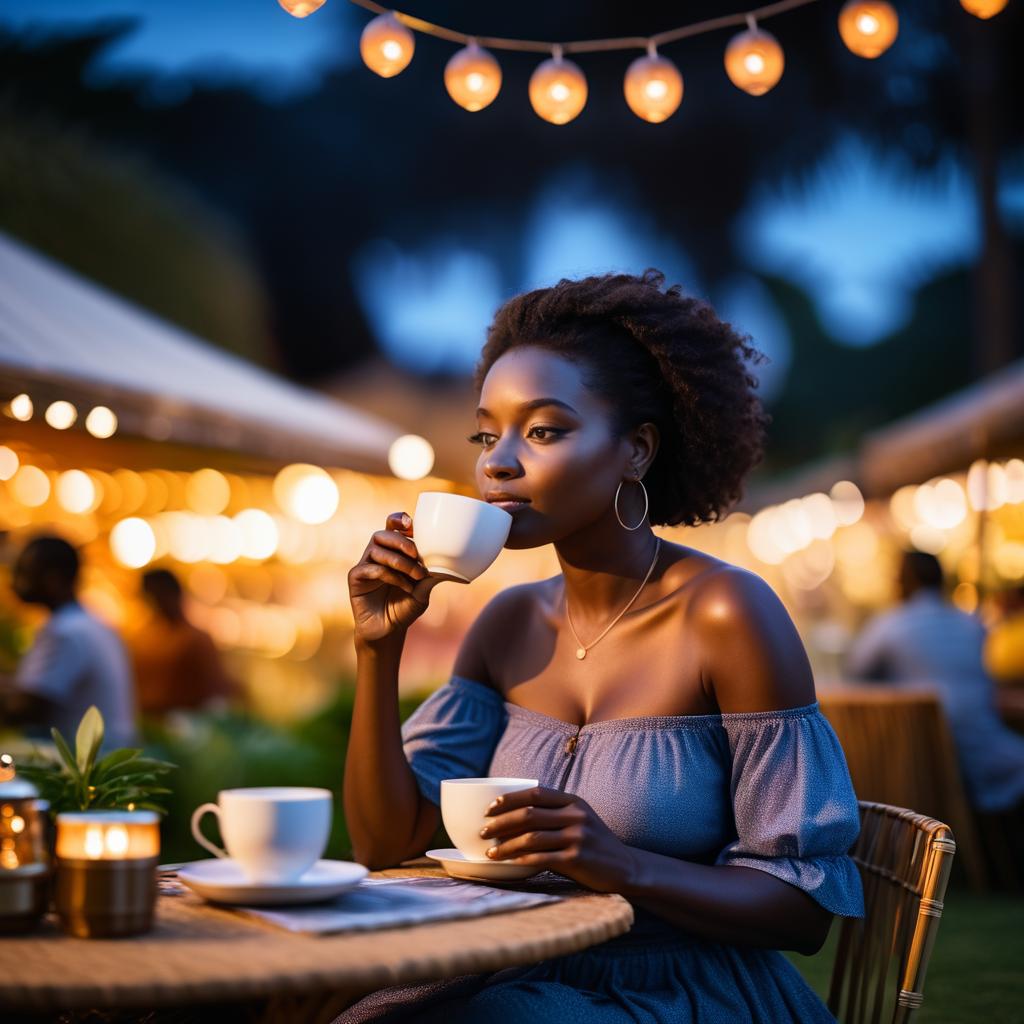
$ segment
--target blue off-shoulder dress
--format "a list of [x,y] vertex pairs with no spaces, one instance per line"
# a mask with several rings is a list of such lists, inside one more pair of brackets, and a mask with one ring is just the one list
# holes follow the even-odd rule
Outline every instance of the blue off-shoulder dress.
[[[859,831],[858,808],[843,751],[817,704],[767,712],[624,718],[578,726],[513,704],[481,682],[455,675],[415,710],[402,726],[404,751],[423,795],[439,807],[442,778],[499,776],[537,778],[542,786],[580,795],[624,844],[687,861],[757,868],[800,888],[831,913],[856,917],[864,915],[860,874],[847,853]],[[589,1024],[724,1024],[834,1021],[833,1015],[779,951],[719,944],[692,935],[634,904],[635,922],[630,932],[579,952],[523,967],[378,990],[349,1007],[334,1024],[361,1024],[365,1021],[470,1022]]]

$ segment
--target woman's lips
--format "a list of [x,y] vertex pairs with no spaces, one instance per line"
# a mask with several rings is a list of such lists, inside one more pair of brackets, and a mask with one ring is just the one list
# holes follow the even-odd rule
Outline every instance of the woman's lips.
[[510,513],[514,513],[527,507],[530,502],[522,501],[516,501],[503,500],[499,501],[493,501],[489,503],[505,510]]

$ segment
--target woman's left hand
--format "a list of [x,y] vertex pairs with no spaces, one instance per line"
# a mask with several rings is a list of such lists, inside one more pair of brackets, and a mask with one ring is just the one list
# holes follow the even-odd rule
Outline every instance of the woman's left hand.
[[624,888],[631,873],[633,849],[624,844],[611,832],[592,808],[578,796],[538,786],[504,794],[485,812],[490,820],[481,832],[482,836],[493,838],[495,850],[487,855],[493,860],[535,866],[537,871],[552,870],[598,892],[619,892]]

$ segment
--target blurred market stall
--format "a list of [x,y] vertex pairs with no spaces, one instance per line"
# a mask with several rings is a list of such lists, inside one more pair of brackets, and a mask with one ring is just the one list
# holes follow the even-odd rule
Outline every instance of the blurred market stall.
[[[388,422],[286,381],[165,323],[11,239],[0,234],[0,529],[4,530],[6,566],[27,537],[44,530],[57,532],[79,546],[84,558],[83,601],[128,635],[145,615],[137,577],[143,568],[166,565],[181,577],[190,596],[190,617],[224,650],[253,710],[270,718],[291,719],[318,707],[353,660],[346,574],[390,511],[413,508],[419,490],[456,490],[448,481],[430,476],[434,455],[428,442]],[[528,553],[506,552],[500,568],[470,594],[458,587],[438,588],[403,666],[403,687],[412,688],[436,681],[469,613],[494,590],[536,572]],[[0,586],[0,654],[10,668],[27,645],[33,617]]]
[[1024,362],[1020,361],[938,403],[865,436],[856,452],[817,463],[751,491],[735,512],[717,525],[689,532],[689,542],[752,569],[770,581],[797,620],[820,679],[838,675],[851,636],[869,614],[894,602],[897,564],[902,550],[916,549],[937,555],[947,578],[955,583],[951,599],[963,610],[987,616],[991,595],[1024,582]]

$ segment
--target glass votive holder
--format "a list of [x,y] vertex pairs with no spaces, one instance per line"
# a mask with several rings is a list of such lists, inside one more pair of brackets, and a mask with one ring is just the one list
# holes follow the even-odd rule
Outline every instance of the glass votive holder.
[[56,818],[56,866],[54,890],[54,905],[64,931],[72,935],[85,938],[126,936],[146,932],[152,925],[157,890],[156,869],[159,858],[159,816],[153,811],[103,811],[61,812]]

